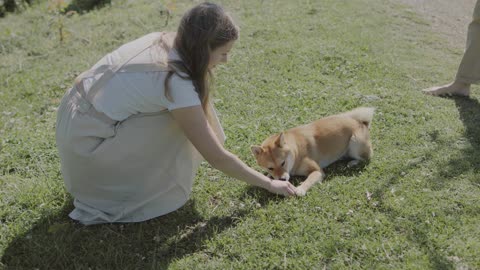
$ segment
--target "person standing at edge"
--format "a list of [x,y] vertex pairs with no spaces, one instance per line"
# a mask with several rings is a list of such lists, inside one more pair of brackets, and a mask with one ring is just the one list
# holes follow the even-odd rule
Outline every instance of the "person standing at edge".
[[203,157],[215,168],[230,176],[244,181],[249,184],[264,188],[273,193],[288,196],[296,195],[296,188],[288,182],[272,180],[251,168],[223,147],[225,136],[211,101],[210,86],[212,71],[216,65],[227,62],[228,55],[239,35],[238,28],[227,13],[218,5],[206,2],[194,7],[184,15],[176,33],[151,33],[124,45],[105,56],[89,70],[78,76],[74,85],[64,96],[58,110],[56,129],[56,138],[61,164],[61,169],[67,191],[73,195],[75,208],[68,216],[85,224],[121,222],[139,222],[163,215],[180,208],[189,198],[197,169]]
[[477,0],[474,10],[473,19],[468,28],[466,49],[458,69],[456,77],[454,81],[448,84],[440,86],[437,86],[422,90],[426,94],[435,96],[448,95],[470,96],[470,88],[471,84],[476,84],[480,82],[480,1]]

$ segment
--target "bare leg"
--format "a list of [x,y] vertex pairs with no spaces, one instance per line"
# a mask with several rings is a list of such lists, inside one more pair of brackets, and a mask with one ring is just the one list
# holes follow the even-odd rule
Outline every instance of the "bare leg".
[[422,90],[424,94],[435,96],[449,95],[468,96],[470,95],[470,84],[457,81],[452,82],[452,83],[440,86],[437,86],[429,88]]
[[436,96],[447,95],[470,96],[470,86],[471,84],[480,82],[480,53],[480,0],[477,0],[474,9],[472,22],[469,24],[467,36],[466,48],[458,69],[456,77],[454,81],[446,85],[431,87],[422,91],[426,94]]

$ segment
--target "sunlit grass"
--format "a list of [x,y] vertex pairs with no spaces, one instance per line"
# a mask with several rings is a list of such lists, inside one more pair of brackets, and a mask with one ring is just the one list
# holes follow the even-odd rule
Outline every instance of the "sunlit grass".
[[55,107],[75,76],[108,52],[125,42],[149,32],[174,29],[182,13],[191,5],[192,1],[175,1],[173,16],[165,28],[165,3],[154,1],[114,1],[113,5],[81,16],[76,15],[65,20],[66,40],[61,45],[46,15],[46,4],[40,4],[20,15],[9,15],[0,21],[0,266],[9,269],[256,269],[479,269],[480,231],[478,224],[480,209],[480,109],[478,87],[474,87],[472,99],[427,97],[418,92],[421,88],[451,80],[461,56],[461,48],[445,48],[423,19],[390,1],[274,1],[221,1],[234,15],[241,27],[241,38],[235,46],[230,64],[217,69],[215,102],[227,135],[226,147],[257,169],[249,149],[272,133],[359,106],[372,106],[377,108],[371,132],[375,153],[371,163],[350,170],[341,162],[328,168],[326,182],[314,187],[306,197],[284,199],[230,178],[204,164],[197,175],[191,200],[177,212],[144,223],[85,227],[71,221],[66,215],[72,210],[72,198],[64,191],[54,139]]

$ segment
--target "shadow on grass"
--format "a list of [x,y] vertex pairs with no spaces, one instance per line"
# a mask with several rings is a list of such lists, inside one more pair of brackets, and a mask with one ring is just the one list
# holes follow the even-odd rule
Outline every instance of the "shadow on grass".
[[[453,100],[459,112],[459,116],[465,129],[464,136],[458,140],[454,141],[450,141],[440,144],[441,149],[444,149],[460,150],[458,154],[447,161],[438,166],[438,170],[433,180],[430,184],[436,189],[442,189],[446,183],[463,174],[473,171],[474,175],[480,173],[480,104],[478,100],[465,97],[454,96],[452,97],[442,97],[444,98]],[[476,185],[480,185],[480,177],[470,179]],[[437,141],[438,131],[436,133],[430,134],[432,141]]]
[[88,12],[95,9],[99,9],[111,4],[111,0],[72,0],[64,10],[64,13],[67,13],[71,11],[74,11],[81,14]]
[[[427,254],[434,269],[456,269],[455,263],[451,261],[438,245],[436,239],[431,239],[431,228],[424,221],[422,215],[406,215],[387,204],[383,203],[384,198],[394,184],[395,185],[402,179],[401,172],[409,170],[420,165],[424,160],[428,160],[432,158],[432,153],[426,153],[422,158],[410,164],[406,164],[395,172],[390,173],[391,177],[385,180],[373,193],[373,198],[379,202],[376,209],[387,217],[390,221],[398,226],[397,230],[402,231],[407,234],[408,239],[418,246]],[[474,170],[475,173],[480,173],[480,105],[477,100],[460,97],[451,97],[454,101],[459,112],[460,118],[465,128],[465,141],[453,142],[449,142],[440,146],[443,148],[453,147],[453,143],[459,143],[462,150],[460,155],[450,160],[445,164],[440,164],[438,174],[429,184],[438,189],[443,189],[447,182],[467,171]],[[432,140],[436,142],[439,135],[437,132],[430,134]],[[480,182],[480,178],[471,179],[478,185]],[[447,211],[451,215],[457,215],[457,212]],[[397,223],[399,216],[403,222]]]
[[[452,160],[448,164],[448,171],[452,174],[461,174],[463,171],[456,169],[460,167],[462,170],[466,164],[470,170],[471,168],[476,173],[480,173],[480,103],[475,99],[460,97],[453,97],[453,99],[459,112],[460,118],[465,128],[465,137],[468,142],[468,147],[463,148],[463,156]],[[476,184],[480,184],[480,178],[478,177],[474,180]]]
[[[322,182],[328,181],[331,178],[337,176],[347,176],[351,177],[362,173],[368,165],[370,161],[365,161],[361,162],[357,165],[353,166],[348,166],[348,162],[352,160],[346,158],[335,162],[322,170],[325,172],[325,178]],[[301,184],[302,182],[306,180],[307,176],[291,176],[290,181],[293,185],[297,186]],[[264,173],[264,175],[268,176],[268,173]]]
[[[465,141],[453,142],[449,142],[440,146],[444,148],[452,147],[453,143],[461,143],[462,150],[460,155],[439,166],[438,176],[431,178],[435,180],[429,184],[438,189],[443,189],[446,183],[453,178],[473,169],[475,173],[480,173],[480,105],[478,100],[461,97],[449,97],[454,100],[459,113],[460,118],[465,128]],[[434,269],[455,269],[455,264],[442,252],[435,239],[431,239],[429,235],[431,230],[425,223],[421,215],[410,215],[406,216],[394,208],[383,203],[383,198],[390,188],[399,182],[402,177],[400,171],[407,171],[416,166],[424,160],[428,160],[432,157],[432,153],[426,153],[424,157],[418,162],[407,164],[397,172],[393,172],[391,177],[384,182],[380,187],[375,190],[373,197],[380,202],[377,209],[391,220],[395,224],[398,217],[402,217],[402,221],[403,225],[398,225],[398,230],[406,232],[409,240],[415,243],[427,254]],[[439,135],[438,131],[430,134],[432,140],[436,141]],[[471,179],[478,185],[480,182],[480,178]],[[408,224],[408,230],[405,229],[405,223]],[[457,213],[449,212],[454,215]]]
[[[385,181],[382,185],[373,191],[372,200],[378,202],[374,209],[383,214],[394,224],[397,231],[401,232],[407,236],[407,239],[419,247],[428,257],[433,269],[455,269],[454,265],[447,257],[438,246],[435,239],[431,239],[429,236],[431,229],[425,223],[421,215],[406,215],[384,203],[384,199],[390,191],[391,187],[398,183],[402,179],[401,172],[406,171],[417,165],[415,164],[407,164],[404,168],[400,168],[397,172],[393,172],[391,177]],[[401,223],[398,222],[398,218],[401,218]]]
[[175,212],[142,223],[111,224],[84,226],[74,222],[66,216],[73,207],[71,203],[55,214],[44,218],[36,223],[30,230],[14,239],[6,249],[1,261],[9,269],[153,269],[166,269],[171,262],[204,249],[206,241],[222,231],[235,226],[237,221],[246,212],[238,211],[229,216],[215,217],[208,219],[203,219],[196,210],[194,201],[190,200],[187,204]]
[[349,159],[344,159],[346,160],[341,160],[334,163],[324,169],[326,176],[327,181],[329,179],[328,178],[336,176],[347,176],[349,177],[357,175],[362,173],[368,165],[369,165],[370,161],[367,161],[361,162],[357,165],[349,167],[348,165]]
[[[325,174],[325,178],[321,181],[323,183],[340,176],[349,177],[358,176],[365,170],[369,163],[369,161],[361,162],[357,165],[353,166],[348,166],[348,162],[352,160],[349,159],[344,159],[337,161],[325,168],[322,168]],[[293,176],[289,181],[296,186],[300,185],[304,181],[306,180],[307,176]],[[320,182],[316,185],[321,184]]]

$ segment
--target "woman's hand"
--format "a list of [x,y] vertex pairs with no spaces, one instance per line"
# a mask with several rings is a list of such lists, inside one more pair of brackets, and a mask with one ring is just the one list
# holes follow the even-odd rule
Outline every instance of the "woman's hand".
[[276,180],[271,180],[270,186],[266,189],[273,193],[285,196],[292,196],[296,195],[296,187],[289,182],[288,181]]
[[190,141],[205,159],[215,168],[234,178],[244,181],[249,184],[264,188],[273,193],[285,196],[293,196],[298,193],[296,188],[289,182],[277,180],[271,180],[267,177],[259,172],[251,168],[243,162],[236,156],[223,148],[221,141],[219,141],[214,131],[210,126],[205,115],[202,107],[199,105],[189,107],[176,109],[171,111],[173,117]]

